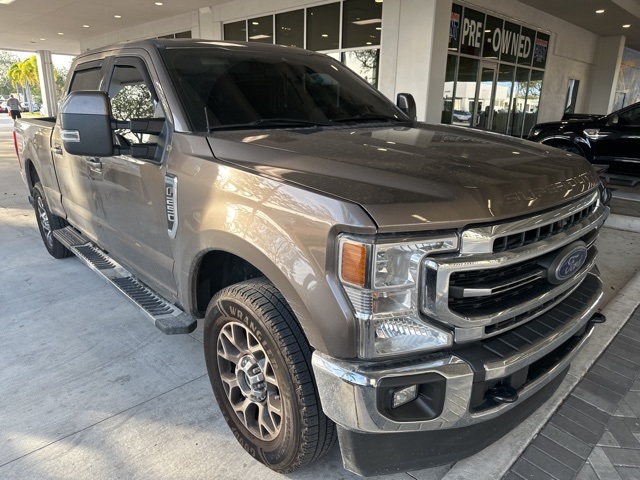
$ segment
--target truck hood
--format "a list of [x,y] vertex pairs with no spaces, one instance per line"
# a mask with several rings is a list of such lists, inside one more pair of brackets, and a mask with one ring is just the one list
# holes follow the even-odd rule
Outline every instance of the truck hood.
[[287,183],[294,184],[358,204],[369,213],[381,231],[412,231],[427,228],[459,228],[471,223],[488,222],[529,214],[565,203],[597,186],[598,179],[588,162],[579,157],[524,140],[460,127],[419,124],[417,128],[399,127],[351,127],[219,131],[210,135],[209,140],[214,155],[219,159]]

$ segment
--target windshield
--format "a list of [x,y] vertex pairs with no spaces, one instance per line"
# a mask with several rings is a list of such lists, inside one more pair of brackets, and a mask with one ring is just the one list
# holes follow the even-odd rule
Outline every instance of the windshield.
[[204,131],[221,128],[285,127],[319,125],[332,125],[336,122],[409,121],[395,106],[344,65],[326,56],[305,53],[296,49],[283,49],[279,51],[237,51],[214,48],[182,48],[162,50],[165,63],[195,131]]

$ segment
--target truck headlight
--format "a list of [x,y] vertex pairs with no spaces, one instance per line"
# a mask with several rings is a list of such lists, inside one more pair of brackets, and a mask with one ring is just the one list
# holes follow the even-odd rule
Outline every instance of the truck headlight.
[[372,359],[421,351],[431,351],[450,346],[453,340],[451,332],[428,323],[421,318],[419,311],[419,273],[422,259],[428,254],[457,251],[458,247],[458,235],[453,234],[410,241],[379,238],[372,240],[346,235],[339,237],[339,278],[350,300],[359,323],[359,356],[364,359]]

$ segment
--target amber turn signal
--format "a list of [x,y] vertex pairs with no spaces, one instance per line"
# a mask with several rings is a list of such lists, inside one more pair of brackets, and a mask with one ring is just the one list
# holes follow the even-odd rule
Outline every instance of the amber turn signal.
[[364,287],[366,278],[367,250],[365,245],[353,243],[345,242],[342,247],[341,277],[342,281],[361,287]]

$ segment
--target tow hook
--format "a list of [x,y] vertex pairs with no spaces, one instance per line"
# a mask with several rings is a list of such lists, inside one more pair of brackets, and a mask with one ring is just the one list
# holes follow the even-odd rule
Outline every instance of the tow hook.
[[513,387],[509,385],[500,385],[492,388],[487,391],[485,395],[485,399],[492,400],[498,403],[515,403],[518,399],[518,395],[517,390]]
[[590,320],[591,323],[598,324],[605,323],[606,321],[606,316],[599,312],[595,313],[594,313]]

